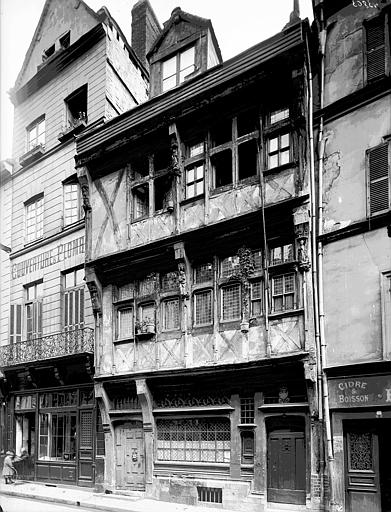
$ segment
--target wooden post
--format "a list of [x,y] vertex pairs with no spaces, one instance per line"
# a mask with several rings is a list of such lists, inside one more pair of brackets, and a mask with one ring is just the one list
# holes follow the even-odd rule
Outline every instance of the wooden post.
[[145,447],[145,480],[147,491],[151,491],[153,479],[154,442],[155,428],[155,423],[153,415],[153,402],[151,394],[145,379],[137,379],[136,382],[137,393],[140,403],[142,412]]
[[230,474],[231,478],[236,479],[240,479],[241,473],[241,443],[240,432],[238,426],[240,422],[240,398],[238,394],[236,394],[231,396],[231,405],[234,409],[231,415],[231,447],[230,470]]

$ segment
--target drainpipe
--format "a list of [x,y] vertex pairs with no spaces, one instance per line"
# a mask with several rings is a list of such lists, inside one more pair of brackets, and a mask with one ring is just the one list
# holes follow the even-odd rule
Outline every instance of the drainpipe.
[[334,460],[329,405],[329,400],[327,376],[323,368],[326,363],[326,349],[327,345],[325,336],[324,311],[323,268],[323,245],[320,237],[323,232],[323,175],[325,146],[327,139],[324,135],[324,118],[323,114],[324,102],[325,60],[325,50],[327,35],[324,20],[323,2],[320,6],[320,50],[321,54],[320,71],[320,107],[321,115],[320,119],[318,143],[319,153],[318,176],[318,241],[317,246],[318,268],[318,290],[319,312],[319,321],[321,348],[322,380],[323,386],[323,399],[327,446],[327,454],[330,461]]

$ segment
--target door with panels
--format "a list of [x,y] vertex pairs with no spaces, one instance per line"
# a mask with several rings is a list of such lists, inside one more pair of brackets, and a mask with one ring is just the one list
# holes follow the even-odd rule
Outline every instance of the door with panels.
[[134,421],[120,424],[115,428],[116,458],[116,486],[118,489],[141,490],[145,490],[145,452],[143,426],[141,422]]

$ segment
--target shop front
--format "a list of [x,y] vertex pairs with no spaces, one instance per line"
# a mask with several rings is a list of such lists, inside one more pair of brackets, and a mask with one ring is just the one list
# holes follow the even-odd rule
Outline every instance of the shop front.
[[331,466],[332,509],[347,512],[391,512],[391,467],[389,463],[391,455],[391,374],[365,375],[329,379],[330,408],[332,412],[332,421],[334,452],[334,460]]
[[34,479],[47,482],[54,482],[85,486],[93,486],[95,474],[95,448],[96,428],[98,419],[94,405],[94,397],[92,384],[87,386],[54,388],[45,390],[23,391],[9,394],[7,405],[7,428],[8,446],[14,446],[18,455],[24,451],[29,456],[20,464],[19,471],[20,477],[27,479]]

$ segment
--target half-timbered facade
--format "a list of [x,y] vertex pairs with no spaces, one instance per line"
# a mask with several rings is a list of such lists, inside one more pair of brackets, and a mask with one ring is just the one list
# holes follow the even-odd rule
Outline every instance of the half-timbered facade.
[[273,503],[295,504],[297,510],[319,508],[321,472],[318,431],[312,287],[310,271],[310,195],[313,179],[308,132],[308,104],[310,97],[307,54],[308,24],[294,17],[283,31],[223,64],[211,22],[175,9],[149,53],[151,98],[128,113],[77,139],[77,164],[79,181],[86,190],[86,280],[91,294],[96,326],[95,392],[101,408],[105,443],[105,487],[111,491],[142,490],[159,499],[193,504],[220,503],[223,507],[265,510]]
[[327,386],[326,395],[330,412],[331,424],[327,434],[328,456],[330,460],[330,510],[352,512],[391,510],[390,432],[391,424],[391,215],[391,144],[390,33],[391,7],[389,2],[325,1],[314,1],[315,17],[320,33],[319,75],[320,93],[320,108],[315,113],[315,121],[319,129],[319,247],[321,342],[323,349],[323,363]]
[[2,406],[5,418],[1,449],[27,450],[29,457],[19,471],[25,478],[90,486],[103,474],[103,448],[100,416],[97,412],[93,389],[94,347],[94,325],[90,300],[84,277],[85,248],[83,190],[78,183],[74,162],[75,135],[97,126],[147,99],[148,73],[105,8],[96,13],[83,2],[47,0],[11,96],[15,107],[13,156],[14,166],[8,181],[12,190],[11,201],[7,204],[9,217],[3,223],[11,232],[7,239],[10,249],[8,269],[7,289],[2,290],[0,367],[4,377]]

